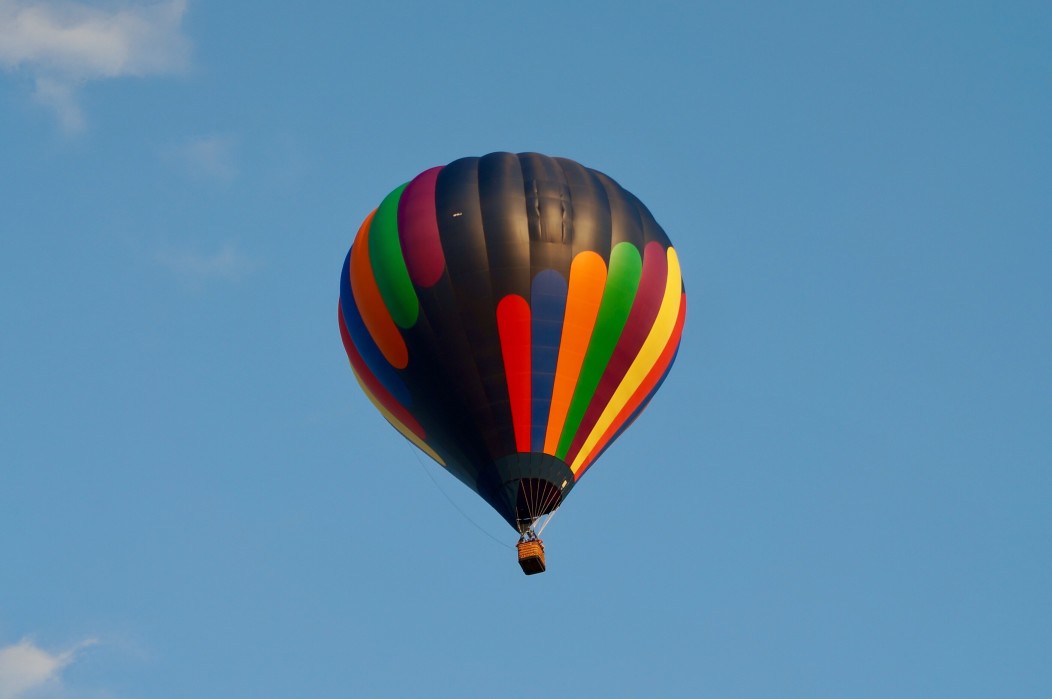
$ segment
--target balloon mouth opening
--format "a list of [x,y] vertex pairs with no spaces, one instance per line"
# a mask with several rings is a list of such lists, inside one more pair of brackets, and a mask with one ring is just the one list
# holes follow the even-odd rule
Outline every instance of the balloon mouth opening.
[[524,478],[519,480],[515,505],[515,514],[517,526],[521,534],[529,531],[537,519],[554,511],[562,502],[563,494],[560,486],[542,478]]

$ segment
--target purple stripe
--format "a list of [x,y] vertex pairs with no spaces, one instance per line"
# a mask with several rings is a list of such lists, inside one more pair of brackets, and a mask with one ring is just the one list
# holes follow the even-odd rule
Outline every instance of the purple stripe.
[[406,187],[400,199],[398,207],[398,225],[400,244],[410,278],[414,284],[426,288],[433,286],[441,277],[446,265],[440,237],[436,212],[435,196],[437,177],[443,167],[436,167],[425,171],[412,180]]

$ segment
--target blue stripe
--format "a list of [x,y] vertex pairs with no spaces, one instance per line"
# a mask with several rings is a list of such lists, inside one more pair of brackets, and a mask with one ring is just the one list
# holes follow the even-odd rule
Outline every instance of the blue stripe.
[[531,361],[532,383],[532,412],[531,445],[533,452],[543,451],[548,419],[552,397],[568,289],[567,282],[559,272],[551,269],[540,272],[534,279],[531,291],[531,305],[532,321],[531,332],[532,352]]
[[340,304],[349,336],[369,370],[400,404],[409,409],[412,403],[409,389],[398,375],[396,369],[385,359],[365,325],[353,296],[350,278],[350,251],[344,263],[340,287]]

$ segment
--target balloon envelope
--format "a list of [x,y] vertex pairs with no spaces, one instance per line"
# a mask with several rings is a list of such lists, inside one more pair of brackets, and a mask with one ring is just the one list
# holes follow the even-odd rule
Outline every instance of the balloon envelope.
[[391,192],[363,222],[343,265],[339,308],[339,327],[355,377],[372,403],[399,432],[480,495],[520,532],[526,532],[537,518],[556,509],[595,460],[644,409],[668,373],[677,352],[685,316],[686,298],[676,251],[644,204],[606,175],[567,159],[532,154],[493,153],[479,158],[465,158],[426,171]]

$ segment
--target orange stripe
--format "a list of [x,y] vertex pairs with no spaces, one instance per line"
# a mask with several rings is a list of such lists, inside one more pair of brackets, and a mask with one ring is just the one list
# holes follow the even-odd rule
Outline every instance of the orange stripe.
[[364,323],[374,341],[388,362],[397,369],[404,369],[408,363],[408,352],[403,338],[385,305],[374,275],[369,255],[368,240],[371,223],[376,212],[375,209],[364,221],[352,246],[350,272],[353,296]]
[[342,304],[339,319],[341,335],[346,352],[357,377],[363,381],[369,395],[374,396],[383,404],[385,408],[398,418],[399,422],[407,426],[422,439],[426,437],[424,429],[406,407],[397,400],[369,369],[350,337],[343,317]]
[[595,324],[607,277],[606,265],[601,256],[594,252],[586,251],[575,256],[571,266],[564,320],[543,453],[554,455],[558,444]]
[[658,382],[664,374],[674,356],[679,344],[685,319],[686,305],[686,294],[682,293],[677,321],[671,336],[658,360],[642,383],[594,447],[575,474],[575,481],[579,479],[627,420],[655,389]]

